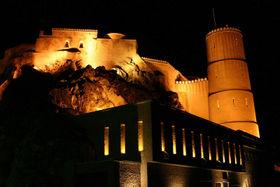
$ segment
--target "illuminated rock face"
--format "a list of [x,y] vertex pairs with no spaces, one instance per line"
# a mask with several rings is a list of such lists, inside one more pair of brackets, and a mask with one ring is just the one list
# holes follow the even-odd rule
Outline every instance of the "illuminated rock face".
[[209,33],[206,37],[208,64],[209,94],[209,119],[214,122],[235,130],[241,130],[255,136],[259,137],[259,132],[256,120],[255,110],[253,96],[251,89],[250,80],[247,66],[245,56],[242,37],[240,30],[226,27],[215,30]]
[[133,84],[126,81],[113,70],[109,71],[102,67],[94,69],[90,66],[76,71],[64,72],[64,75],[58,77],[56,86],[49,92],[52,97],[52,103],[62,108],[75,115],[84,113],[88,113],[100,110],[136,102],[151,99],[168,106],[176,108],[181,108],[178,98],[176,93],[171,92],[167,92],[161,89],[156,89],[150,90],[140,85]]

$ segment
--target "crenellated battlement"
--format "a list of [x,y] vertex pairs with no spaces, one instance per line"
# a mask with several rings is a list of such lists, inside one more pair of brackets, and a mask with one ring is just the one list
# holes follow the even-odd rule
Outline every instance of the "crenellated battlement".
[[187,81],[175,81],[175,84],[189,84],[196,83],[204,81],[208,81],[206,77],[205,78],[201,78],[193,80]]
[[74,32],[72,31],[79,32],[98,32],[98,30],[94,29],[83,29],[69,28],[52,28],[52,31],[67,31]]
[[169,62],[162,60],[154,59],[145,57],[141,57],[144,61],[151,62],[161,63],[165,64],[169,64]]
[[242,32],[238,29],[233,27],[220,27],[222,28],[218,28],[213,30],[206,34],[206,38],[207,37],[215,33],[223,31],[231,31],[240,32],[240,33]]

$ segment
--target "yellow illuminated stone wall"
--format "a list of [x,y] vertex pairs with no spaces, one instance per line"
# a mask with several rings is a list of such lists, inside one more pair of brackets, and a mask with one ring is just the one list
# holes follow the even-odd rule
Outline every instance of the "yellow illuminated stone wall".
[[256,119],[253,95],[251,89],[250,80],[245,55],[241,31],[235,28],[224,27],[224,28],[215,29],[206,35],[206,41],[208,65],[209,95],[209,119],[214,122],[235,130],[241,130],[255,136],[259,137],[259,132]]

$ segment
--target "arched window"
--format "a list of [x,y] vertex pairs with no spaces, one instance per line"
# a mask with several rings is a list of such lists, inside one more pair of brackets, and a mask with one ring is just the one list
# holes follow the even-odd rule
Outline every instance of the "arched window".
[[81,41],[79,47],[80,48],[84,48],[84,43],[85,42]]
[[69,40],[66,40],[65,42],[65,46],[66,48],[70,48],[70,44]]

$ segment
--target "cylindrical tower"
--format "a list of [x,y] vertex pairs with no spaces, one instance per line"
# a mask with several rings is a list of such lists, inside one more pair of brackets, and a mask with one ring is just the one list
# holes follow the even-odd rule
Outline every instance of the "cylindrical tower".
[[241,30],[229,27],[214,29],[206,35],[206,42],[208,66],[209,94],[209,119],[214,122],[235,130],[241,130],[257,137],[259,137],[259,131],[256,119],[254,102],[251,87],[248,69],[246,61]]

